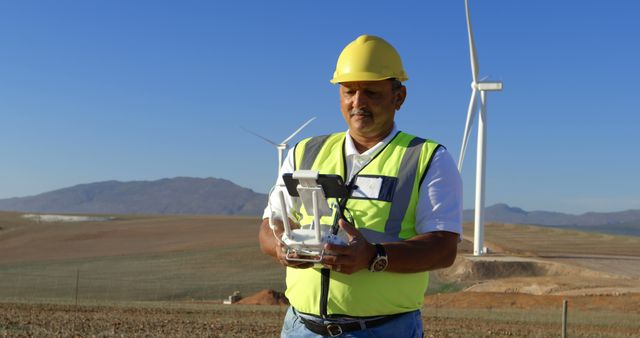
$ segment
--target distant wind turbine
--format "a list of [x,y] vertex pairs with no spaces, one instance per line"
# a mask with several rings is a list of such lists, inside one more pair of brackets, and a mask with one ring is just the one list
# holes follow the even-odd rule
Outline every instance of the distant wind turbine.
[[486,107],[487,100],[486,91],[502,91],[502,82],[489,82],[483,81],[484,79],[478,80],[479,66],[474,41],[471,23],[469,5],[468,0],[465,0],[465,6],[470,58],[472,75],[472,80],[471,84],[472,92],[469,104],[466,122],[458,166],[459,171],[461,171],[467,145],[471,128],[475,117],[478,97],[478,91],[480,94],[480,113],[477,138],[476,171],[476,184],[474,232],[474,255],[478,256],[485,253],[483,242],[484,242],[484,212],[486,153],[487,116]]
[[277,143],[258,134],[245,128],[241,128],[245,131],[254,135],[275,146],[276,146],[278,153],[278,176],[280,173],[280,168],[281,168],[284,156],[283,157],[284,152],[288,149],[288,141],[289,141],[311,122],[316,119],[316,117],[312,117],[289,136],[279,143]]

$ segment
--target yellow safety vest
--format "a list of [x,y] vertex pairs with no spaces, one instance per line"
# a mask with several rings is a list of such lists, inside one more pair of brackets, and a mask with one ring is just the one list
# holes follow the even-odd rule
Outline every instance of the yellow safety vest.
[[[396,242],[415,237],[416,208],[420,186],[427,172],[432,156],[440,145],[399,131],[393,138],[354,178],[361,177],[373,178],[381,182],[379,194],[374,198],[349,197],[346,207],[352,216],[356,227],[371,243]],[[286,294],[292,306],[301,312],[321,316],[335,315],[368,316],[394,314],[420,309],[428,284],[428,272],[412,273],[374,272],[364,269],[350,275],[340,273],[326,269],[303,269],[287,268],[287,287]],[[294,168],[315,170],[323,174],[337,174],[345,179],[346,171],[344,148],[345,132],[306,139],[297,144],[294,150]],[[302,209],[298,217],[301,224],[310,224],[312,218]],[[321,223],[332,224],[333,218],[327,216]]]

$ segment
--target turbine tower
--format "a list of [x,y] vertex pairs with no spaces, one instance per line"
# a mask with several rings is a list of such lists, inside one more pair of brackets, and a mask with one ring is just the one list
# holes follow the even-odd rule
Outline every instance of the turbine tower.
[[289,141],[311,122],[316,119],[316,117],[312,117],[289,136],[279,143],[277,143],[258,134],[252,131],[242,128],[246,131],[258,137],[275,146],[276,146],[278,153],[278,167],[277,172],[280,177],[280,168],[281,168],[284,156],[283,157],[284,152],[288,149],[288,141]]
[[486,149],[487,119],[487,97],[486,92],[491,91],[502,91],[502,82],[491,82],[483,81],[484,79],[478,80],[479,67],[471,24],[469,5],[468,0],[465,0],[466,21],[467,25],[470,58],[472,77],[471,87],[472,91],[471,98],[469,104],[462,144],[458,165],[458,170],[461,171],[470,132],[475,117],[478,97],[478,92],[480,102],[478,131],[477,136],[476,175],[475,213],[474,222],[474,255],[479,256],[485,253],[484,244],[484,209],[485,187]]

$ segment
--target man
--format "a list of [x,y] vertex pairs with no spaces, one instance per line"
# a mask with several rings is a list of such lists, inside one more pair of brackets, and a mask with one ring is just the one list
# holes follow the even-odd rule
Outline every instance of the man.
[[[272,193],[261,226],[259,238],[262,251],[287,267],[287,296],[291,303],[283,326],[282,337],[313,337],[330,336],[353,337],[421,337],[423,333],[420,309],[428,283],[428,271],[450,266],[454,261],[461,232],[461,180],[454,161],[444,147],[430,140],[426,140],[398,131],[394,121],[395,113],[400,109],[406,98],[406,87],[401,83],[408,79],[399,56],[393,46],[377,36],[362,35],[345,47],[338,60],[332,83],[339,84],[341,112],[349,128],[347,132],[303,140],[290,150],[281,169],[282,174],[301,169],[315,170],[323,174],[340,174],[351,189],[346,205],[346,218],[339,221],[340,228],[348,237],[348,245],[325,244],[325,249],[333,253],[323,257],[321,269],[311,263],[287,260],[283,251],[286,247],[278,240],[282,235],[282,217],[289,217],[291,224],[309,224],[311,217],[303,211],[282,216],[277,195]],[[291,211],[298,203],[289,196],[287,210]],[[279,176],[275,190],[285,189]],[[269,219],[278,226],[272,231],[269,225]]]

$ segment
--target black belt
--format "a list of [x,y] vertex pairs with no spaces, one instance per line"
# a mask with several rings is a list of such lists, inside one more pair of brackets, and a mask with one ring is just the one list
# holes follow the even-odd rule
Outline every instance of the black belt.
[[320,335],[332,337],[337,336],[345,332],[356,331],[376,327],[397,318],[406,313],[402,313],[398,314],[390,315],[375,319],[344,323],[332,323],[324,324],[312,321],[298,315],[302,322],[308,330]]

